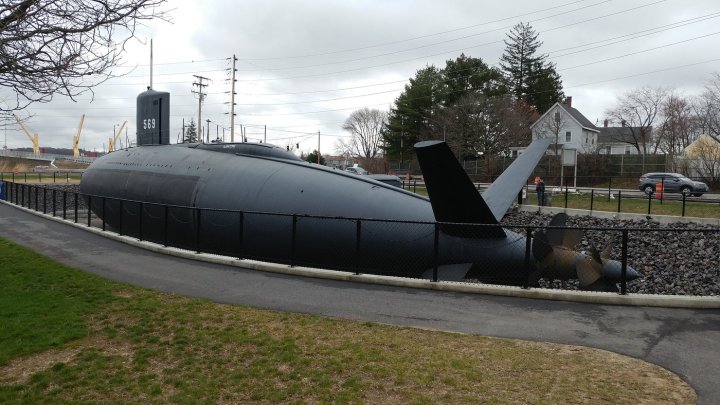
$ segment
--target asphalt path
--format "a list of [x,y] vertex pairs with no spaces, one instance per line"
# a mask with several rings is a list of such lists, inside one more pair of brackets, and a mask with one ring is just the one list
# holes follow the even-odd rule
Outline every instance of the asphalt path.
[[291,276],[212,264],[159,254],[112,240],[8,206],[0,203],[0,235],[67,265],[111,279],[163,292],[209,299],[213,301],[275,310],[308,313],[334,317],[483,335],[595,347],[635,357],[664,367],[678,374],[695,389],[702,404],[720,404],[720,310],[700,310],[598,305],[444,292]]

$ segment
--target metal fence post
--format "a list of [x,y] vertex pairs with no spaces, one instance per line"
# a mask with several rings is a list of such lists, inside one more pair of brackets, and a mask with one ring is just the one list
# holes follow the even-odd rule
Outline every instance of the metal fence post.
[[618,190],[618,199],[617,208],[617,212],[620,213],[621,207],[622,190]]
[[66,172],[66,183],[69,183],[69,172]]
[[91,214],[92,200],[92,196],[88,196],[87,218],[87,226],[90,227],[91,227]]
[[590,204],[590,211],[593,211],[594,197],[594,189],[591,189]]
[[78,194],[76,191],[74,194],[74,222],[77,223],[78,223]]
[[164,205],[164,221],[163,240],[163,244],[166,248],[168,245],[168,232],[169,212],[169,207],[168,205]]
[[47,188],[43,187],[43,214],[46,214],[47,212]]
[[56,176],[57,172],[55,171],[53,171],[53,183],[56,183]]
[[139,210],[138,231],[138,240],[142,241],[143,239],[143,224],[142,217],[143,219],[144,206],[143,202],[139,202]]
[[525,266],[526,272],[523,283],[522,288],[526,290],[529,286],[529,279],[531,272],[531,250],[532,230],[529,226],[526,229],[526,236],[525,259]]
[[56,211],[57,196],[56,189],[53,189],[52,192],[52,201],[53,215],[51,216],[55,217],[57,209]]
[[686,200],[686,193],[682,193],[682,215],[680,216],[684,217],[685,216]]
[[665,176],[661,177],[661,183],[663,192],[660,195],[660,203],[662,206],[664,197],[665,191],[664,186],[664,182]]
[[565,204],[564,208],[566,208],[567,210],[568,204],[568,187],[566,184],[565,193]]
[[238,241],[238,251],[237,256],[240,260],[241,259],[243,258],[243,254],[244,234],[244,213],[243,211],[239,211],[239,218]]
[[439,252],[439,238],[440,228],[439,224],[435,221],[434,228],[434,240],[433,255],[434,259],[433,268],[433,282],[438,282],[438,274]]
[[124,203],[123,205],[124,200],[120,199],[119,202],[119,216],[118,229],[118,233],[121,237],[123,234],[123,209]]
[[623,228],[622,235],[622,253],[621,276],[621,288],[620,295],[626,295],[627,291],[627,262],[628,240],[628,230]]
[[296,245],[297,229],[297,215],[293,213],[292,220],[292,226],[291,245],[291,249],[290,266],[293,267],[295,266]]
[[67,191],[64,190],[63,193],[63,202],[62,206],[63,216],[63,220],[66,220],[67,213],[66,211],[66,207]]
[[608,188],[608,192],[607,197],[609,202],[611,199],[611,189],[612,177],[610,177],[609,180]]
[[39,211],[39,201],[38,203],[39,197],[39,193],[38,186],[33,186],[34,192],[34,209],[35,211]]
[[356,256],[355,265],[356,269],[355,274],[358,275],[360,274],[361,256],[361,222],[358,218],[356,221],[356,241],[355,252]]
[[652,192],[648,194],[648,204],[647,215],[650,215],[651,211],[651,205],[653,194]]
[[196,207],[195,211],[196,213],[196,239],[195,241],[196,253],[200,253],[200,232],[201,226],[200,228],[201,218],[201,211],[199,207]]

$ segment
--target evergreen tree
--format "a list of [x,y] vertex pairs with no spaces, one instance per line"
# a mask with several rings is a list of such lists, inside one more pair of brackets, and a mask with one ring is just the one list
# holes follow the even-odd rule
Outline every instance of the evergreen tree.
[[417,71],[415,78],[411,78],[409,84],[405,85],[404,92],[395,100],[395,106],[391,109],[383,135],[384,148],[386,155],[392,159],[401,160],[408,160],[408,153],[411,153],[413,145],[429,133],[429,121],[434,103],[433,98],[433,89],[441,83],[441,75],[439,70],[433,65]]
[[[318,163],[318,150],[314,150],[311,152],[306,156],[301,156],[304,160],[310,163]],[[325,161],[324,157],[320,154],[320,163],[321,165],[325,165]]]
[[421,69],[405,88],[404,92],[396,99],[395,104],[389,113],[388,122],[383,133],[384,148],[386,156],[394,160],[413,160],[412,146],[418,141],[433,138],[441,138],[445,124],[441,118],[443,110],[453,105],[469,94],[479,94],[490,97],[499,96],[506,92],[501,72],[495,68],[488,66],[481,58],[474,58],[461,54],[457,59],[446,61],[446,66],[442,70],[432,66]]
[[188,125],[185,129],[185,134],[183,139],[183,143],[194,143],[198,142],[197,131],[197,127],[193,119],[191,119],[189,124]]
[[562,89],[562,81],[553,64],[547,62],[544,66],[537,64],[532,67],[528,81],[528,87],[529,91],[524,101],[528,104],[535,107],[538,112],[543,113],[549,109],[557,102],[563,101],[564,97],[564,93]]
[[504,42],[506,46],[500,61],[500,66],[505,78],[508,87],[516,100],[521,100],[536,108],[539,112],[543,112],[557,101],[563,100],[562,83],[553,64],[547,62],[547,55],[536,53],[542,44],[538,39],[539,34],[535,32],[529,23],[519,23],[512,28]]

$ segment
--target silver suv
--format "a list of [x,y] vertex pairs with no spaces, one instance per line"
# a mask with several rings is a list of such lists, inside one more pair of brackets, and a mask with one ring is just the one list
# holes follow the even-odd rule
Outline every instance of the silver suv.
[[674,173],[648,173],[641,176],[639,180],[639,189],[647,194],[655,193],[657,184],[664,184],[664,192],[675,192],[698,197],[709,191],[707,184],[697,181],[692,180],[682,174]]

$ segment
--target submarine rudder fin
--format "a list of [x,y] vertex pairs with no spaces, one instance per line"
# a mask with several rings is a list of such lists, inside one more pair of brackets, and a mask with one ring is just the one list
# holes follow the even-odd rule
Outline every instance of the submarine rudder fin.
[[516,199],[526,182],[545,153],[552,140],[551,138],[544,138],[533,141],[515,160],[488,188],[482,195],[482,197],[498,222],[502,219],[508,210]]
[[[498,221],[493,213],[445,142],[434,140],[418,142],[414,145],[436,221],[441,222],[479,224],[498,225]],[[442,227],[443,232],[452,235],[470,238],[505,237],[505,232],[500,226],[489,226],[482,229],[472,227],[446,226]]]

